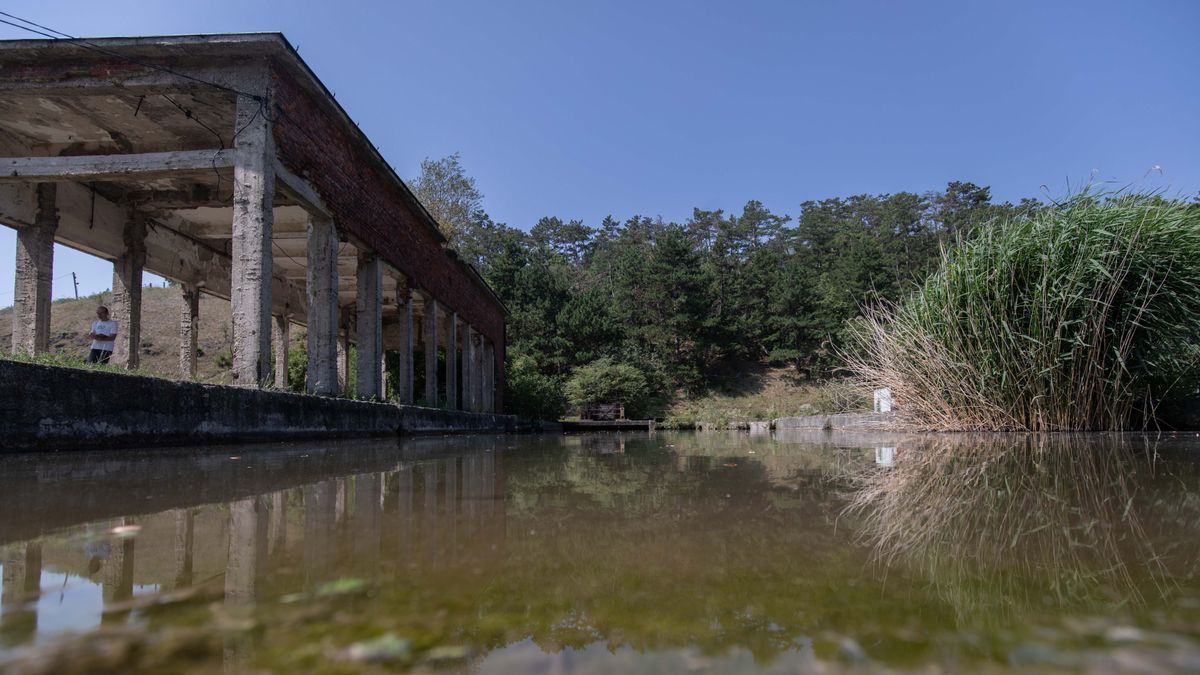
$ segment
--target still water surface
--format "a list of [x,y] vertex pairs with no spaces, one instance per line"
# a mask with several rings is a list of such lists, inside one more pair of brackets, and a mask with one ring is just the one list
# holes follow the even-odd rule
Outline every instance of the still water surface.
[[370,672],[402,669],[480,673],[963,671],[1179,672],[1200,670],[1200,438],[1138,436],[904,436],[873,434],[659,434],[443,438],[207,448],[132,453],[5,456],[0,464],[0,668],[18,672]]

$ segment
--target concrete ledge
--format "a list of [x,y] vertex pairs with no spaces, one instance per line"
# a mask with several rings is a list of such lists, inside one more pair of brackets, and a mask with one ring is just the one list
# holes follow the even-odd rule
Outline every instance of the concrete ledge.
[[0,359],[0,451],[39,449],[83,449],[195,443],[431,433],[515,432],[518,424],[513,416],[468,413],[303,395],[293,393],[175,381],[117,373],[40,365]]
[[896,419],[894,415],[889,413],[838,413],[838,414],[791,417],[785,417],[774,420],[773,425],[776,430],[885,430],[893,428]]

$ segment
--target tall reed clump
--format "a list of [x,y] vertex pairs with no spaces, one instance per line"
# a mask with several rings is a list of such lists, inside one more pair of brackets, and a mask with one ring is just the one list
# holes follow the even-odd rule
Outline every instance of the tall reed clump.
[[1151,418],[1155,401],[1175,393],[1195,391],[1200,354],[1200,207],[1150,194],[1082,192],[1054,206],[987,226],[945,252],[938,270],[906,301],[872,309],[854,326],[846,358],[849,369],[872,387],[889,387],[912,423],[926,428],[949,430],[1118,430]]

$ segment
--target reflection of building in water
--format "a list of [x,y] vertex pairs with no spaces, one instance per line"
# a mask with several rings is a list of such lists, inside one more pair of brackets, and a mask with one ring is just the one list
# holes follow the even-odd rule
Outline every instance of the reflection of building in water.
[[[225,502],[190,504],[184,494],[168,510],[132,517],[101,520],[66,529],[51,542],[23,541],[0,546],[3,581],[0,627],[5,646],[30,643],[38,633],[37,599],[44,557],[50,557],[45,572],[93,578],[102,588],[82,584],[77,595],[68,587],[63,596],[67,605],[89,606],[85,590],[101,593],[105,612],[95,620],[116,624],[131,620],[130,602],[140,586],[180,590],[201,582],[224,594],[223,610],[235,618],[262,598],[304,591],[315,592],[322,584],[343,577],[375,577],[385,572],[401,575],[463,564],[484,569],[504,550],[505,519],[502,461],[493,441],[467,441],[468,454],[391,462],[386,470],[331,476],[282,488],[276,478],[263,492]],[[250,669],[255,638],[231,636],[224,643],[225,667],[230,673]],[[114,525],[139,525],[136,535],[123,538],[110,534]]]
[[0,549],[0,562],[3,566],[2,587],[0,591],[0,645],[13,646],[28,640],[36,633],[38,622],[36,607],[42,569],[42,547],[37,541],[6,546]]

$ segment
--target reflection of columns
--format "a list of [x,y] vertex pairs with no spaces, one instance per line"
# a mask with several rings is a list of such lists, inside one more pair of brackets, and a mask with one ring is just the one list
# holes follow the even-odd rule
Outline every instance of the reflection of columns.
[[437,539],[438,516],[437,512],[438,498],[438,464],[433,461],[428,461],[421,464],[424,480],[423,493],[423,518],[422,537],[426,546],[425,556],[429,559],[433,559],[436,554],[438,544]]
[[[233,373],[239,385],[260,386],[267,381],[270,373],[269,359],[271,326],[271,307],[273,203],[275,183],[274,170],[275,152],[269,115],[263,114],[264,107],[270,103],[241,93],[237,97],[234,149],[231,300],[233,332]],[[266,81],[259,83],[265,95]]]
[[[103,593],[103,598],[106,604],[124,601],[132,597],[135,544],[135,539],[130,537],[112,540],[109,556],[104,566]],[[134,521],[130,518],[126,518],[122,521],[122,525],[133,525]]]
[[382,268],[380,259],[372,252],[359,250],[357,261],[357,283],[355,332],[357,353],[356,366],[356,395],[361,398],[381,399],[383,395],[381,378],[382,348],[382,293]]
[[397,486],[398,492],[397,511],[399,523],[398,532],[400,557],[402,562],[408,562],[411,557],[412,551],[413,523],[413,479],[414,469],[413,465],[401,465],[397,473]]
[[287,536],[287,506],[288,496],[286,491],[279,491],[272,494],[269,529],[269,555],[276,556],[283,554]]
[[230,506],[230,520],[229,545],[225,579],[225,596],[228,604],[249,604],[255,599],[258,583],[265,569],[267,546],[267,514],[257,496],[233,502]]
[[473,385],[475,374],[475,348],[474,343],[476,334],[471,324],[466,324],[465,329],[462,361],[463,377],[463,395],[462,408],[467,411],[475,412],[477,408],[474,396],[474,389]]
[[438,382],[438,302],[430,296],[426,296],[423,322],[425,330],[425,392],[426,406],[434,408],[439,407]]
[[307,229],[307,277],[306,286],[308,305],[306,334],[308,358],[307,377],[307,389],[309,393],[328,395],[338,393],[337,360],[338,323],[339,319],[337,252],[338,243],[333,221],[322,217],[310,216]]
[[275,329],[273,333],[275,360],[275,388],[285,390],[289,388],[288,373],[288,351],[290,343],[290,323],[286,315],[276,315],[275,320]]
[[410,405],[414,403],[413,368],[413,319],[412,294],[406,283],[398,287],[397,295],[400,342],[399,349],[399,361],[397,387],[401,404]]
[[459,500],[458,467],[458,458],[452,457],[445,460],[446,468],[445,508],[446,516],[446,524],[443,529],[446,534],[451,561],[457,559],[457,527]]
[[181,287],[180,304],[180,336],[179,353],[180,375],[186,379],[195,379],[199,324],[199,311],[200,291],[196,286],[186,284]]
[[15,646],[25,643],[36,634],[38,619],[36,601],[40,592],[40,580],[42,569],[41,542],[26,542],[21,544],[12,544],[0,550],[0,561],[3,565],[2,594],[0,598],[0,646]]
[[174,588],[186,588],[192,584],[193,576],[194,542],[194,512],[190,509],[179,509],[174,512],[175,524],[174,551]]
[[135,212],[130,212],[124,225],[123,236],[124,251],[113,263],[111,318],[119,323],[111,363],[136,370],[140,360],[140,340],[143,268],[146,254],[145,249],[146,225],[143,216]]
[[53,270],[53,251],[54,237],[59,221],[56,200],[56,185],[52,183],[37,184],[37,211],[34,225],[17,231],[13,316],[12,353],[36,354],[48,351],[50,326]]
[[382,515],[381,508],[382,486],[382,474],[378,473],[359,474],[355,478],[355,508],[352,523],[354,564],[363,574],[372,575],[377,571],[380,553],[380,541],[382,534]]
[[450,312],[448,319],[448,327],[445,362],[446,366],[446,388],[447,394],[446,399],[447,407],[451,410],[458,410],[458,404],[458,335],[457,327],[458,321],[458,316],[456,312]]
[[309,589],[328,578],[336,552],[334,535],[336,487],[332,479],[304,487],[304,535],[303,540],[305,584]]

